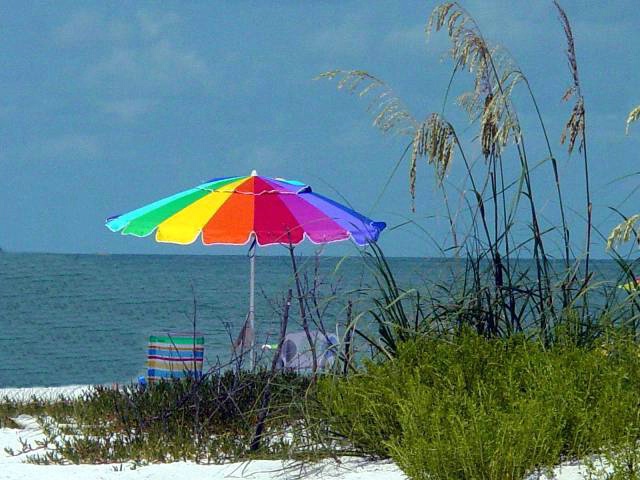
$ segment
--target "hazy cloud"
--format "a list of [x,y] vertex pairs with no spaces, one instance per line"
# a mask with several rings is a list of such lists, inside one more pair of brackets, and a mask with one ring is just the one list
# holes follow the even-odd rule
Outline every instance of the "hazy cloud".
[[94,48],[96,44],[102,43],[104,44],[111,43],[126,42],[135,36],[135,25],[128,20],[116,19],[109,19],[97,11],[83,10],[72,13],[64,23],[53,30],[52,35],[53,40],[59,45],[66,48],[84,48],[89,47]]
[[180,23],[180,17],[174,13],[162,13],[146,11],[138,12],[137,19],[141,34],[148,39],[153,39],[161,36],[169,30]]
[[384,38],[385,43],[395,49],[401,48],[409,50],[412,52],[417,52],[426,45],[426,35],[424,26],[422,23],[407,28],[392,30]]
[[130,121],[154,108],[160,101],[149,101],[150,95],[156,98],[170,96],[196,88],[208,88],[212,83],[212,72],[204,58],[195,50],[186,46],[180,18],[176,13],[144,10],[129,18],[112,18],[97,12],[81,11],[71,14],[66,22],[53,31],[53,37],[56,42],[68,48],[82,49],[91,48],[93,61],[84,65],[84,71],[81,75],[86,85],[100,97],[108,97],[97,102],[105,113],[115,115],[126,121]]
[[8,117],[13,114],[17,112],[17,107],[14,105],[6,103],[0,103],[0,117],[4,117],[4,118]]
[[63,45],[74,45],[88,40],[95,37],[104,31],[104,19],[94,12],[86,11],[79,11],[71,14],[66,22],[53,30],[53,37],[56,42]]
[[115,48],[106,56],[88,69],[86,73],[86,79],[94,86],[112,91],[123,91],[142,93],[173,93],[177,90],[196,86],[205,87],[211,83],[211,76],[205,61],[196,52],[186,51],[176,46],[170,40],[162,39],[150,45]]
[[316,53],[322,53],[333,57],[338,56],[361,56],[366,52],[371,40],[369,29],[359,21],[352,21],[348,18],[341,23],[311,33],[307,39],[307,44],[310,50]]
[[268,175],[276,175],[281,168],[285,165],[290,153],[282,150],[279,146],[267,144],[254,144],[232,150],[230,157],[233,158],[243,159],[244,166],[238,165],[236,167],[237,171],[233,174],[249,174],[252,169],[257,169],[259,174]]
[[106,113],[114,115],[126,121],[133,121],[139,116],[147,113],[152,110],[159,103],[157,100],[138,98],[125,98],[101,102],[100,106]]
[[55,157],[63,157],[68,160],[79,159],[94,159],[101,155],[101,148],[100,143],[95,136],[78,134],[65,134],[44,141],[34,152],[38,157],[54,158]]

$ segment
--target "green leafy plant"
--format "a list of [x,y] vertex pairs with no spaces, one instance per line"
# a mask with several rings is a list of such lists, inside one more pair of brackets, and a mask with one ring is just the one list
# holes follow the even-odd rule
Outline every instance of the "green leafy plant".
[[[295,433],[303,415],[302,402],[309,384],[309,378],[291,373],[282,373],[274,376],[265,371],[239,372],[229,371],[215,372],[200,380],[187,380],[164,381],[141,388],[135,385],[117,388],[96,387],[77,399],[62,399],[49,403],[3,404],[3,408],[21,412],[29,412],[37,417],[43,430],[45,439],[41,444],[24,447],[20,453],[32,453],[28,460],[34,463],[88,463],[159,462],[181,460],[191,460],[199,462],[219,462],[253,456],[250,447],[260,409],[260,400],[264,389],[269,384],[271,397],[270,414],[264,421],[271,440],[263,444],[258,454],[268,457],[286,455],[295,448]],[[285,432],[292,434],[294,440],[287,440]]]
[[639,440],[640,408],[634,396],[640,385],[640,350],[629,337],[611,333],[606,342],[585,349],[570,342],[547,349],[538,341],[527,340],[524,336],[489,340],[469,331],[452,337],[424,338],[403,343],[394,359],[367,364],[364,372],[347,378],[324,378],[318,386],[318,416],[330,423],[329,431],[359,453],[390,457],[413,479],[451,478],[520,479],[536,471],[549,469],[567,459],[578,459],[593,454],[607,453],[622,461],[630,443]]

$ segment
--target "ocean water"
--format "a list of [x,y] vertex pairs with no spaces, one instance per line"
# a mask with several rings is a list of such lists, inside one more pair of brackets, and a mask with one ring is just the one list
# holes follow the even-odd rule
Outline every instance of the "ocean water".
[[[0,387],[43,386],[94,383],[123,383],[132,381],[145,372],[146,344],[150,333],[192,330],[195,299],[197,330],[205,334],[205,366],[230,360],[231,339],[236,337],[247,315],[249,264],[247,256],[187,255],[81,255],[0,253]],[[274,307],[294,284],[289,257],[263,256],[256,260],[256,325],[258,342],[274,342],[279,328],[279,316]],[[325,294],[338,289],[336,299],[329,307],[325,320],[332,325],[344,322],[344,305],[348,296],[362,309],[363,293],[374,284],[373,277],[360,258],[322,257],[319,266]],[[400,284],[405,286],[426,284],[445,279],[461,267],[460,261],[446,259],[391,258],[389,262]],[[596,262],[601,279],[615,279],[618,274],[614,263]],[[312,279],[315,262],[314,258],[300,258],[301,268]],[[296,310],[293,304],[289,330],[298,330]]]
[[[196,328],[205,334],[205,365],[230,360],[231,338],[236,338],[247,314],[249,265],[247,256],[185,255],[97,255],[12,254],[0,254],[0,387],[17,386],[46,386],[91,383],[130,382],[145,372],[146,344],[149,334],[167,331],[191,331],[196,298]],[[258,342],[275,341],[279,327],[279,317],[273,306],[294,284],[289,257],[256,257],[256,332]],[[355,291],[366,286],[371,280],[361,260],[327,257],[320,260],[320,272],[326,284],[323,290],[330,292],[332,283],[343,291]],[[419,272],[414,260],[399,260],[400,277],[407,277],[407,272]],[[315,259],[299,259],[301,269],[312,275]],[[290,330],[300,329],[295,324],[297,310],[293,308]],[[329,323],[341,320],[328,317]],[[335,311],[341,309],[336,301]]]

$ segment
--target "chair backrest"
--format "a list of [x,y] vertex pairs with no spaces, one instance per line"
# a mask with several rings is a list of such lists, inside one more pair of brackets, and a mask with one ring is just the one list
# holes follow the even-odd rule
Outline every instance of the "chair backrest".
[[[311,370],[313,365],[313,358],[309,341],[306,333],[304,331],[288,333],[285,337],[278,361],[278,367],[282,369],[288,369],[300,371]],[[333,363],[336,356],[336,350],[338,343],[338,339],[336,335],[332,333],[328,333],[324,334],[318,331],[311,331],[310,336],[315,347],[318,369],[324,369],[330,367]]]
[[202,369],[204,357],[204,337],[201,333],[185,332],[169,332],[161,334],[151,335],[149,339],[147,359],[147,377],[149,381],[155,381],[163,379],[191,377],[198,378],[202,377]]

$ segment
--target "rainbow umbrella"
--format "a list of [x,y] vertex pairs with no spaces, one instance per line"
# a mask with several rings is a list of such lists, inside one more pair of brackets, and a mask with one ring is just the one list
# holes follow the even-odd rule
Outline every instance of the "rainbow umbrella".
[[250,283],[248,327],[253,333],[254,319],[255,245],[286,245],[292,247],[307,239],[316,244],[323,244],[350,239],[360,247],[376,240],[386,224],[382,222],[375,222],[347,207],[312,191],[311,187],[298,181],[258,176],[254,170],[250,176],[216,178],[197,186],[124,214],[107,218],[106,225],[111,231],[145,238],[155,232],[155,241],[182,244],[192,244],[200,236],[205,245],[219,244],[234,245],[250,244]]

